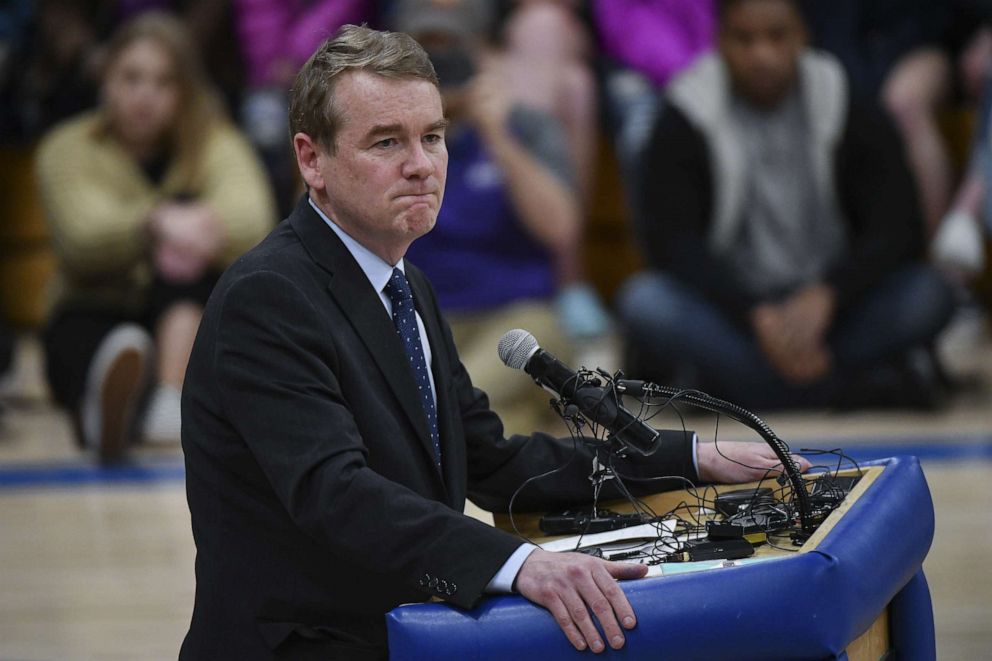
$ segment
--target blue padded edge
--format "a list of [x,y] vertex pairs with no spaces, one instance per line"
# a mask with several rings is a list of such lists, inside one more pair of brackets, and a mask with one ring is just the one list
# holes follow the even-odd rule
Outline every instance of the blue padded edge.
[[931,661],[936,659],[936,650],[932,603],[926,579],[921,569],[893,599],[890,609],[890,639],[899,661]]
[[[916,457],[896,457],[863,464],[887,467],[814,551],[738,567],[625,582],[622,586],[638,617],[638,627],[628,633],[625,648],[608,656],[620,659],[802,659],[819,660],[845,657],[844,648],[872,624],[887,603],[917,575],[932,540],[934,527],[932,500]],[[443,604],[418,604],[399,607],[386,615],[391,659],[397,661],[448,658],[470,661],[500,661],[515,657],[551,660],[577,657],[548,612],[516,595],[486,598],[477,608],[467,611]],[[899,617],[920,618],[919,597],[912,589]],[[893,623],[894,631],[903,631],[902,621]]]

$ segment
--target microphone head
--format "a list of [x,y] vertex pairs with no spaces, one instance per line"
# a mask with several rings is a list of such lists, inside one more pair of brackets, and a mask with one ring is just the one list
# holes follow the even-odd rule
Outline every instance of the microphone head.
[[531,333],[522,329],[513,329],[503,335],[498,344],[498,354],[504,364],[515,369],[523,369],[533,354],[540,348],[536,339]]

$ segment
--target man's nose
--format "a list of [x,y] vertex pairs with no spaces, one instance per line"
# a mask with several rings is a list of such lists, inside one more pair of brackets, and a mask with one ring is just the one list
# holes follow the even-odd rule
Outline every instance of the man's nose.
[[408,151],[406,160],[403,165],[404,177],[409,178],[424,178],[432,174],[435,168],[435,165],[427,153],[422,143],[416,142]]

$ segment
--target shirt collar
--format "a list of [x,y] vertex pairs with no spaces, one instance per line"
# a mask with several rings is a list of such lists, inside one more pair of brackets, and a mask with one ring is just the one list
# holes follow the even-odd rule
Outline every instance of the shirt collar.
[[[375,290],[381,293],[391,278],[394,267],[364,246],[346,232],[328,217],[316,204],[312,199],[308,197],[309,203],[314,210],[342,241],[352,256],[353,256]],[[404,259],[401,259],[395,266],[405,273]]]

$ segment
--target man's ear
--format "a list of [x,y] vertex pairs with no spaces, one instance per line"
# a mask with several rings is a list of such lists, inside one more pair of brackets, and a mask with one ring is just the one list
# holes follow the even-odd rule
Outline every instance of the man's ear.
[[322,165],[320,158],[321,148],[310,136],[300,131],[293,136],[293,145],[299,170],[304,181],[311,190],[323,190],[325,186],[323,178]]

